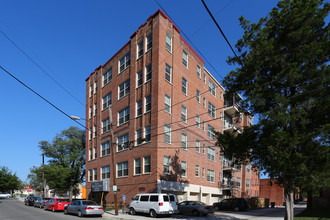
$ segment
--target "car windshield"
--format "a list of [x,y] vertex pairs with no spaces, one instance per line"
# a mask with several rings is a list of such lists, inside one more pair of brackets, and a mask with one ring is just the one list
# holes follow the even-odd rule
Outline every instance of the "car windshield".
[[205,206],[206,206],[208,205],[202,202],[196,201],[195,203]]
[[82,201],[82,204],[85,205],[98,205],[96,202],[92,201]]
[[57,202],[69,202],[69,200],[67,199],[57,199]]

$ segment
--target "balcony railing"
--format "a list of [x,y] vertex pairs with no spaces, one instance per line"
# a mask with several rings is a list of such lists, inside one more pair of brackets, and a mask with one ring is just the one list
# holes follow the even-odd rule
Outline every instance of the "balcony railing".
[[233,123],[225,121],[224,125],[223,130],[231,133],[235,132],[242,133],[242,126],[238,123],[233,124]]
[[234,162],[228,161],[224,161],[223,164],[223,171],[232,171],[230,172],[235,171],[239,171],[241,170],[241,166],[238,165],[233,163]]
[[221,188],[224,190],[239,190],[241,186],[241,183],[240,182],[230,181],[223,181],[222,185],[221,183]]

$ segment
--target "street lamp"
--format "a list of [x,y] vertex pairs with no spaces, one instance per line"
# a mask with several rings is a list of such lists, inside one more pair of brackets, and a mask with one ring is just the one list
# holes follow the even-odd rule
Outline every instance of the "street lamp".
[[86,120],[86,119],[73,115],[69,117],[73,120]]

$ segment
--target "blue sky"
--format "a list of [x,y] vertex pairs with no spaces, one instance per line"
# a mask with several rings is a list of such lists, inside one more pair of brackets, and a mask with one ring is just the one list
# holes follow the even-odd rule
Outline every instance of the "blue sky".
[[[0,10],[0,30],[21,48],[53,78],[72,95],[67,93],[34,64],[7,39],[0,32],[0,65],[62,110],[69,115],[75,115],[85,118],[85,80],[98,66],[102,65],[126,43],[130,37],[159,7],[154,0],[122,1],[52,0],[48,1],[40,0],[2,0]],[[0,137],[1,155],[0,166],[6,166],[25,181],[31,167],[41,164],[41,152],[38,147],[38,142],[42,140],[50,141],[57,133],[72,126],[80,126],[74,122],[0,70],[0,82],[2,87],[0,112],[1,118],[1,128]],[[233,54],[203,6],[202,2],[198,0],[158,0],[174,22],[192,41],[222,77],[235,67],[226,64],[226,59]],[[272,0],[255,0],[251,1],[241,0],[205,0],[205,1],[232,45],[236,43],[243,33],[238,21],[240,15],[254,22],[268,14],[278,1]],[[205,61],[205,66],[221,83],[221,78]]]

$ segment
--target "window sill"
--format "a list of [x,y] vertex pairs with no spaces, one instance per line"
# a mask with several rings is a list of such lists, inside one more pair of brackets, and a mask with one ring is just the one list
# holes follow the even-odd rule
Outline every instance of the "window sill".
[[128,176],[122,176],[120,177],[116,177],[117,179],[128,178]]
[[131,93],[127,93],[129,94],[126,94],[122,97],[118,97],[118,98],[117,102],[129,95]]
[[128,124],[129,121],[125,122],[121,124],[119,124],[118,123],[117,128],[126,124]]
[[140,176],[142,175],[140,174],[134,174],[133,177]]
[[152,48],[149,48],[145,53],[145,54],[152,50]]
[[148,80],[143,84],[146,84],[152,80],[150,79]]
[[143,173],[143,175],[150,175],[152,173],[150,172],[146,173]]

